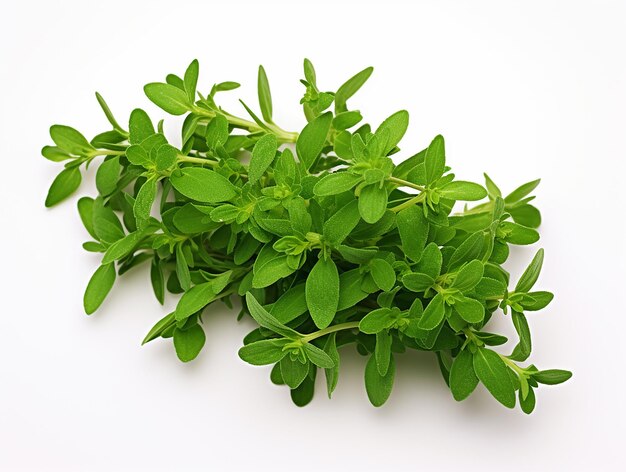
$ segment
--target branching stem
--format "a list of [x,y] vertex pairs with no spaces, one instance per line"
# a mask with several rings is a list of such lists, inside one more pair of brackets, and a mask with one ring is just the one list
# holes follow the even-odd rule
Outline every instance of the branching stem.
[[309,342],[313,340],[331,333],[343,330],[356,328],[360,325],[358,321],[356,322],[348,322],[331,326],[309,334],[304,336],[302,339],[303,342]]

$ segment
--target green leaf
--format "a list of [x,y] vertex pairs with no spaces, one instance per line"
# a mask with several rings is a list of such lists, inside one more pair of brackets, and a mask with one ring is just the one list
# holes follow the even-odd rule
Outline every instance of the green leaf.
[[316,369],[311,368],[307,376],[297,388],[290,390],[290,396],[292,400],[295,405],[301,407],[305,406],[312,401],[313,395],[314,397],[315,383],[314,378],[316,374]]
[[429,224],[420,206],[414,205],[403,210],[398,213],[396,218],[396,222],[401,239],[403,252],[412,260],[416,262],[420,260],[428,237],[429,229]]
[[113,286],[116,276],[115,267],[113,263],[102,265],[94,272],[86,288],[83,301],[85,312],[89,315],[95,312],[100,306]]
[[281,339],[269,339],[257,341],[244,346],[239,350],[238,354],[241,359],[253,365],[267,365],[277,363],[287,355],[289,351],[282,349],[291,341],[282,337]]
[[338,380],[340,359],[336,343],[336,332],[333,332],[328,336],[324,347],[324,351],[333,362],[333,367],[325,369],[325,373],[327,385],[327,390],[328,396],[330,399],[336,387]]
[[164,303],[164,276],[162,266],[157,256],[152,259],[150,275],[154,294],[158,301],[162,304]]
[[461,268],[454,280],[451,287],[459,290],[464,293],[474,288],[481,280],[483,276],[484,267],[482,262],[478,260],[472,260]]
[[188,263],[185,256],[182,243],[176,245],[176,274],[181,288],[185,291],[189,290],[191,286],[191,278]]
[[205,344],[206,336],[203,329],[199,324],[196,324],[188,329],[182,330],[177,328],[174,330],[173,339],[174,345],[178,358],[183,362],[188,362],[196,358]]
[[543,291],[529,292],[528,295],[532,297],[532,301],[528,302],[523,299],[520,303],[526,311],[536,311],[540,310],[544,308],[553,300],[554,296],[551,292]]
[[530,291],[536,282],[539,276],[542,266],[544,257],[544,253],[543,249],[539,249],[531,262],[525,271],[520,278],[515,288],[515,292],[526,292]]
[[481,254],[483,248],[484,240],[483,231],[479,231],[472,234],[459,245],[459,247],[453,252],[449,262],[449,269],[453,270],[465,263],[478,258]]
[[207,125],[205,137],[207,145],[212,151],[223,145],[227,142],[229,135],[229,128],[228,121],[221,113],[216,113],[215,117]]
[[394,322],[393,311],[388,308],[380,308],[372,311],[363,317],[359,323],[359,329],[362,333],[369,334],[376,334],[393,326]]
[[501,191],[488,175],[484,173],[486,187],[489,195],[490,199],[494,200],[498,197],[502,197]]
[[443,187],[439,190],[440,194],[445,197],[453,200],[472,201],[481,200],[487,196],[487,191],[480,185],[475,183],[463,181],[453,181]]
[[60,162],[74,158],[70,154],[56,146],[44,146],[41,151],[42,156],[51,161],[56,162]]
[[217,295],[212,282],[206,282],[201,284],[195,285],[185,292],[178,302],[175,312],[176,320],[179,321],[184,320],[202,309],[214,300]]
[[82,179],[80,171],[78,167],[71,167],[60,172],[54,180],[49,189],[45,202],[45,207],[51,207],[59,203],[76,191],[80,184]]
[[377,184],[370,184],[362,188],[359,197],[359,211],[364,221],[371,224],[378,222],[382,217],[386,210],[387,206],[387,198],[388,198],[386,189],[382,188]]
[[532,374],[532,378],[539,383],[550,385],[554,385],[562,383],[566,381],[572,377],[572,372],[566,370],[554,369],[549,370],[541,371]]
[[282,323],[287,323],[305,313],[308,309],[305,296],[305,284],[300,284],[291,288],[281,295],[281,296],[272,306],[270,312],[276,319]]
[[281,323],[273,316],[265,310],[251,293],[246,293],[246,303],[251,315],[259,325],[289,339],[300,339],[302,335]]
[[267,123],[272,123],[272,101],[270,89],[269,84],[266,73],[262,65],[260,65],[258,72],[258,95],[259,103],[261,110],[263,118]]
[[93,219],[93,214],[94,200],[89,197],[83,197],[78,200],[77,204],[79,215],[84,226],[87,231],[94,239],[99,239],[94,230]]
[[288,212],[291,226],[293,230],[303,236],[307,234],[310,231],[312,223],[312,219],[308,211],[307,203],[302,197],[297,197],[291,199],[288,203],[284,205]]
[[355,248],[343,244],[336,247],[337,250],[346,261],[355,264],[366,264],[374,258],[375,258],[378,252],[377,248],[372,247],[368,248]]
[[294,360],[289,356],[284,356],[280,362],[280,368],[282,377],[285,383],[292,389],[297,388],[305,379],[309,371],[309,362],[302,363],[299,359]]
[[126,155],[130,163],[135,165],[142,166],[148,168],[152,163],[152,162],[148,153],[142,146],[138,144],[130,145],[126,150]]
[[112,262],[123,258],[129,255],[135,247],[141,236],[138,232],[133,232],[109,246],[102,260],[102,264],[108,264]]
[[274,159],[278,147],[278,143],[275,135],[271,134],[266,134],[258,140],[253,149],[248,172],[248,179],[250,183],[256,183],[263,175]]
[[151,120],[147,113],[141,109],[135,109],[130,113],[129,124],[129,140],[130,144],[139,144],[147,138],[155,134],[155,130]]
[[356,74],[339,87],[335,95],[335,110],[336,114],[347,110],[346,104],[347,100],[355,94],[363,85],[371,75],[373,71],[373,67],[368,67]]
[[507,243],[518,245],[528,245],[537,242],[540,238],[539,233],[535,230],[531,228],[528,228],[519,224],[511,222],[502,222],[499,227],[500,231],[505,233],[505,239]]
[[405,287],[409,290],[415,292],[423,292],[435,284],[435,280],[429,275],[421,273],[411,273],[405,274],[402,278],[402,282]]
[[110,159],[105,160],[99,167],[96,174],[96,187],[101,195],[106,196],[114,192],[117,188],[118,181],[122,168],[119,161],[119,157],[117,156]]
[[97,198],[92,205],[92,220],[93,230],[100,241],[107,243],[112,243],[124,237],[125,234],[119,219],[110,207],[104,205],[102,198]]
[[340,282],[340,293],[337,311],[343,310],[351,307],[355,305],[360,301],[367,297],[369,293],[362,289],[362,284],[363,278],[358,269],[354,269],[349,271],[341,273],[339,278]]
[[[342,130],[346,130],[354,126],[361,121],[363,117],[360,112],[355,110],[356,111],[346,111],[338,114],[333,118],[332,123],[333,128],[338,131]],[[335,139],[335,144],[337,141]]]
[[534,410],[536,404],[536,400],[533,388],[529,388],[528,394],[527,394],[526,398],[523,398],[522,392],[520,388],[519,395],[519,399],[521,408],[524,413],[529,414]]
[[316,87],[316,73],[314,67],[312,63],[309,59],[305,58],[303,68],[304,66],[304,74],[306,79],[312,86]]
[[156,170],[159,171],[163,171],[173,167],[177,160],[180,151],[174,147],[168,144],[164,144],[159,146],[157,150],[155,162]]
[[185,88],[183,79],[174,74],[168,74],[166,77],[166,83],[172,85],[181,90],[184,90]]
[[376,360],[376,363],[379,374],[383,377],[387,374],[391,359],[392,356],[391,351],[392,338],[387,330],[382,330],[376,334],[376,342],[374,356]]
[[320,258],[315,265],[309,274],[306,281],[306,299],[310,314],[316,326],[320,329],[328,327],[334,318],[338,307],[340,286],[338,270],[332,259],[328,259]]
[[299,136],[296,143],[296,152],[305,169],[310,169],[323,150],[332,120],[332,113],[328,112],[319,116],[307,124],[302,131]]
[[426,174],[426,183],[430,185],[439,179],[443,174],[445,167],[445,148],[443,135],[437,135],[433,140],[427,149],[424,162]]
[[387,155],[400,141],[406,132],[409,122],[409,115],[406,110],[402,110],[395,113],[383,121],[376,131],[376,136],[382,136],[387,135],[387,140],[383,144],[382,155]]
[[514,221],[517,223],[530,228],[538,228],[541,223],[541,215],[538,209],[531,205],[527,204],[511,208],[507,210],[511,215]]
[[194,59],[190,64],[186,70],[184,77],[184,87],[190,104],[195,102],[196,89],[199,73],[199,63],[197,59]]
[[502,298],[506,291],[507,287],[502,281],[494,279],[487,277],[483,277],[478,284],[474,288],[474,292],[478,297],[482,298],[486,298],[495,297]]
[[211,203],[216,203],[230,200],[237,195],[237,189],[231,182],[219,173],[203,168],[193,167],[186,167],[172,174],[170,181],[175,189],[186,197],[200,202]]
[[512,353],[509,357],[514,360],[521,361],[525,361],[530,356],[532,348],[531,335],[527,320],[524,314],[514,311],[512,313],[512,321],[519,338],[519,342],[515,347]]
[[386,292],[391,290],[395,286],[396,280],[396,274],[392,266],[388,262],[383,259],[373,259],[370,263],[371,274],[378,288]]
[[282,375],[280,371],[280,364],[276,363],[273,367],[270,373],[270,381],[276,385],[285,385],[285,383],[283,379],[282,380]]
[[505,344],[509,339],[504,336],[499,335],[485,332],[475,332],[476,337],[477,337],[487,345],[490,346],[495,346]]
[[151,329],[142,341],[142,345],[143,345],[161,336],[163,332],[175,324],[174,312],[167,315],[157,322]]
[[358,204],[357,200],[352,200],[341,208],[331,217],[324,223],[323,230],[324,241],[333,246],[338,246],[345,240],[356,226],[360,220],[360,214],[358,208]]
[[479,323],[484,319],[485,311],[483,305],[477,300],[467,297],[461,296],[456,298],[453,305],[455,310],[463,319],[469,323]]
[[140,227],[150,216],[152,206],[156,197],[157,187],[157,181],[150,177],[141,187],[137,194],[133,208],[133,212],[137,222]]
[[473,357],[471,353],[468,349],[464,349],[457,355],[453,362],[450,372],[449,385],[452,393],[455,400],[461,401],[468,397],[475,389],[479,381],[474,370],[473,361]]
[[360,175],[348,173],[349,172],[334,172],[336,173],[329,174],[321,178],[314,187],[314,193],[318,196],[323,196],[336,195],[350,190],[356,186],[362,179]]
[[388,399],[392,391],[395,374],[395,362],[393,356],[391,356],[389,366],[385,376],[380,376],[374,354],[368,360],[365,370],[365,386],[368,397],[373,406],[378,407],[382,406]]
[[107,119],[114,129],[122,132],[123,130],[114,117],[108,105],[102,96],[97,92],[95,92],[96,97],[98,102],[102,109]]
[[294,269],[289,266],[287,262],[288,255],[281,254],[273,250],[271,243],[261,250],[255,261],[253,271],[253,284],[254,288],[264,288],[293,273]]
[[540,183],[540,179],[538,179],[533,181],[523,184],[508,195],[504,199],[507,204],[518,202],[531,193]]
[[239,101],[253,120],[259,127],[269,133],[272,130],[249,108],[244,101],[240,99]]
[[421,329],[428,331],[434,330],[443,321],[445,312],[443,296],[439,293],[432,299],[429,303],[424,311],[422,316],[419,321],[418,326]]
[[335,364],[332,358],[325,352],[321,349],[310,343],[305,343],[303,347],[307,358],[315,365],[321,368],[328,369],[333,368]]
[[191,110],[193,106],[186,92],[172,85],[164,83],[150,83],[144,86],[144,91],[147,97],[155,104],[167,112],[173,115],[181,115]]
[[67,152],[68,153],[80,156],[86,156],[95,150],[93,147],[83,135],[75,129],[68,126],[60,125],[53,125],[50,129],[50,135],[57,147]]
[[487,389],[500,403],[509,408],[514,408],[515,404],[515,390],[510,378],[509,369],[497,353],[491,350],[484,348],[478,348],[473,357],[473,365],[477,376]]
[[240,84],[236,82],[232,81],[226,81],[215,85],[215,89],[217,92],[224,91],[229,91],[234,90],[240,87]]
[[426,247],[419,262],[416,267],[416,271],[429,275],[433,279],[440,275],[443,261],[443,255],[437,243],[431,242]]

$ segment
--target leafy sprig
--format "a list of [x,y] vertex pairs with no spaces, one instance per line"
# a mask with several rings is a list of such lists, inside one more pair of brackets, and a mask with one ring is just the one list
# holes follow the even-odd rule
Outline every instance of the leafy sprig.
[[[156,323],[143,342],[172,337],[177,356],[185,363],[196,358],[207,340],[202,321],[210,305],[242,299],[241,317],[249,313],[259,326],[245,337],[239,356],[252,365],[273,365],[271,381],[289,386],[294,403],[304,405],[312,399],[317,372],[323,369],[330,397],[339,379],[340,349],[352,344],[367,359],[364,385],[371,403],[377,407],[388,401],[394,382],[396,357],[410,349],[433,352],[455,400],[466,399],[480,382],[502,404],[512,409],[518,397],[522,411],[529,413],[535,408],[535,388],[567,381],[571,372],[519,365],[530,357],[532,345],[526,313],[543,309],[554,298],[550,292],[534,290],[545,257],[541,248],[511,291],[509,273],[501,266],[508,258],[510,245],[528,245],[539,241],[540,212],[530,203],[539,180],[526,183],[505,196],[486,173],[484,185],[456,179],[447,163],[443,136],[436,136],[427,148],[405,159],[395,158],[409,123],[409,112],[401,110],[388,117],[375,130],[347,103],[373,73],[370,66],[352,77],[334,91],[321,91],[313,64],[305,59],[302,104],[307,123],[300,133],[286,131],[275,123],[269,80],[263,66],[258,72],[259,115],[241,101],[248,118],[240,118],[217,105],[217,94],[240,87],[235,81],[214,84],[207,95],[198,91],[199,64],[194,60],[181,77],[172,74],[143,88],[148,98],[168,114],[185,115],[179,148],[163,134],[163,120],[155,124],[142,108],[131,111],[127,130],[121,126],[100,94],[95,96],[112,128],[88,140],[71,126],[53,125],[49,131],[55,146],[44,146],[43,157],[66,165],[53,182],[45,202],[52,207],[76,191],[82,180],[81,168],[101,160],[96,175],[97,196],[78,199],[79,214],[92,240],[83,244],[87,251],[102,253],[102,263],[90,279],[83,299],[88,315],[99,309],[118,277],[137,265],[150,264],[150,279],[156,299],[163,304],[166,291],[181,295],[175,310]],[[491,348],[507,343],[507,338],[485,330],[493,316],[510,316],[519,339],[508,356]],[[454,213],[455,203],[481,201],[485,201]]]

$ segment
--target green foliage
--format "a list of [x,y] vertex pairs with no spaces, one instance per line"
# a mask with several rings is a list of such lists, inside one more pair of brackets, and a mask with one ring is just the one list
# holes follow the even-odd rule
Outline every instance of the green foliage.
[[[151,287],[159,304],[164,304],[166,292],[180,296],[175,310],[157,321],[142,342],[172,338],[176,354],[183,363],[197,358],[207,340],[202,321],[219,302],[231,307],[235,298],[242,302],[241,315],[254,325],[238,355],[251,365],[272,365],[271,382],[288,387],[294,404],[304,406],[313,399],[318,370],[323,369],[329,398],[338,384],[341,351],[353,346],[364,357],[364,376],[367,395],[374,407],[383,405],[392,393],[397,357],[409,349],[433,352],[454,399],[461,401],[473,393],[480,382],[502,405],[512,408],[518,399],[522,412],[531,413],[536,405],[535,388],[567,381],[572,373],[561,370],[539,370],[533,365],[521,366],[531,355],[532,346],[528,314],[545,308],[553,298],[552,293],[535,289],[545,256],[541,248],[512,290],[509,273],[502,267],[509,255],[509,246],[536,244],[542,215],[530,203],[539,180],[524,184],[505,196],[492,179],[485,174],[485,185],[456,179],[447,164],[444,138],[437,135],[426,148],[403,159],[399,145],[409,126],[409,113],[403,109],[392,114],[376,128],[364,122],[360,111],[348,109],[348,102],[373,74],[368,66],[334,91],[320,90],[313,63],[305,59],[302,106],[308,124],[298,133],[286,131],[274,123],[272,97],[265,68],[259,67],[257,85],[259,113],[241,102],[251,119],[237,117],[216,103],[219,94],[240,87],[236,82],[217,83],[208,91],[198,91],[200,64],[194,59],[181,76],[170,74],[162,81],[145,85],[145,93],[163,112],[183,116],[180,146],[175,146],[142,108],[132,110],[125,130],[100,94],[95,95],[111,127],[90,140],[69,126],[55,125],[49,129],[53,144],[41,149],[45,159],[65,166],[52,183],[44,204],[51,207],[73,194],[80,185],[83,168],[99,165],[94,177],[98,196],[78,199],[79,216],[91,240],[83,244],[86,250],[102,254],[102,263],[91,278],[84,294],[84,310],[91,315],[102,305],[116,278],[135,266],[149,262]],[[509,316],[518,336],[509,356],[491,349],[509,342],[505,337],[488,331],[487,325],[493,316]],[[472,207],[458,208],[457,201],[480,201]]]

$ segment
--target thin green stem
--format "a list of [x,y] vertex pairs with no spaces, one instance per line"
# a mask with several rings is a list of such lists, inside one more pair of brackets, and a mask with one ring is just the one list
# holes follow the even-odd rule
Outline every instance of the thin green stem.
[[104,156],[108,156],[110,155],[115,156],[119,156],[124,155],[126,151],[122,151],[104,150],[97,150],[89,155],[89,157]]
[[331,333],[343,330],[356,328],[359,326],[359,322],[346,322],[338,325],[330,326],[326,328],[304,336],[302,339],[303,342],[309,342],[313,340]]
[[520,375],[525,375],[525,373],[524,369],[520,367],[513,361],[507,357],[499,353],[498,354],[503,361],[517,373]]
[[218,163],[215,161],[209,159],[203,158],[193,157],[189,156],[179,155],[177,159],[179,163],[180,162],[183,162],[198,163],[203,165],[216,166]]
[[[255,122],[240,118],[223,111],[221,112],[226,118],[230,124],[237,128],[245,129],[252,133],[256,133],[265,132],[266,130]],[[265,125],[282,142],[289,143],[297,142],[298,132],[288,132],[273,123],[270,123]],[[212,118],[217,114],[213,111],[205,108],[195,106],[192,111],[201,116]]]
[[400,185],[398,186],[403,186],[412,188],[421,191],[425,191],[425,187],[421,186],[405,180],[395,177],[392,176],[388,178],[388,181]]
[[394,207],[390,208],[390,210],[397,213],[407,208],[424,200],[426,193],[422,193],[408,200],[401,204]]

